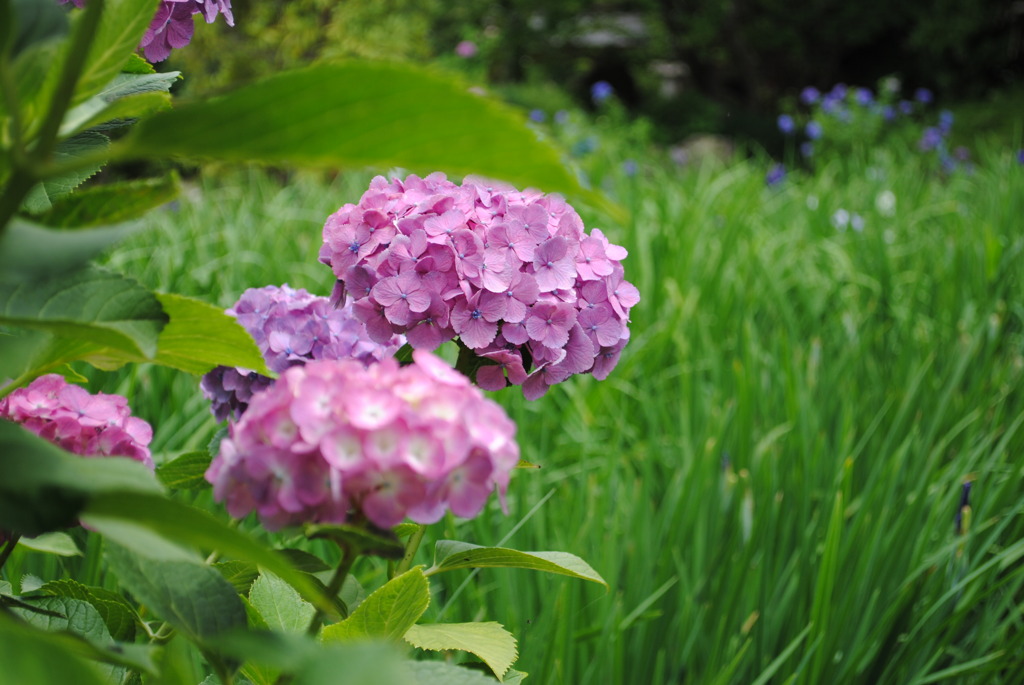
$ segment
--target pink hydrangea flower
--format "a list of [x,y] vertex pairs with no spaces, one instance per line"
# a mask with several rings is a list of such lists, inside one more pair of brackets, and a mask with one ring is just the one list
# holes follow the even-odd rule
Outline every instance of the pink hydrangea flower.
[[[294,289],[285,284],[246,290],[235,305],[227,310],[254,338],[270,370],[278,374],[293,366],[317,359],[357,359],[365,365],[393,355],[404,343],[404,339],[388,330],[381,342],[376,342],[349,303],[336,309],[327,298],[313,295],[302,289]],[[218,421],[223,421],[232,416],[237,419],[245,410],[254,394],[272,385],[273,380],[248,369],[219,366],[204,375],[200,385],[204,395],[211,400],[211,409]]]
[[126,399],[122,396],[103,394],[92,395],[80,386],[70,384],[60,375],[50,374],[39,377],[27,386],[16,390],[0,400],[0,417],[20,424],[34,433],[72,453],[84,456],[123,456],[139,461],[153,469],[153,463],[148,446],[152,438],[152,429],[146,421],[132,416]]
[[403,180],[376,177],[357,205],[346,204],[326,220],[319,260],[331,267],[339,282],[332,297],[337,303],[353,297],[355,315],[366,325],[370,337],[379,342],[394,334],[405,334],[412,348],[431,350],[456,337],[482,359],[476,382],[490,390],[518,384],[529,398],[539,397],[553,384],[581,372],[607,377],[629,337],[629,312],[640,301],[637,289],[625,279],[622,261],[628,254],[596,228],[588,236],[578,215],[561,197],[516,189],[468,177],[461,186],[448,181],[442,173],[422,178],[412,175]]
[[255,396],[239,422],[229,425],[229,433],[206,474],[218,501],[224,501],[231,516],[241,517],[255,511],[268,529],[311,522],[337,522],[364,517],[379,527],[392,527],[407,517],[419,523],[434,523],[448,510],[464,518],[479,514],[492,492],[504,496],[512,469],[518,464],[519,452],[515,439],[515,425],[501,409],[444,362],[422,349],[413,353],[414,364],[402,367],[390,357],[368,367],[354,360],[324,360],[290,368],[270,388]]

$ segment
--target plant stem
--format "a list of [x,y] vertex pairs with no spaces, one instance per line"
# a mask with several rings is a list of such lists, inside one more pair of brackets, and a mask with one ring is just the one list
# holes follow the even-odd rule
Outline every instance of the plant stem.
[[402,559],[396,567],[394,574],[396,576],[408,571],[411,566],[416,553],[419,547],[427,527],[425,524],[420,524],[417,528],[411,535],[406,545],[405,552]]
[[[342,555],[341,560],[327,587],[328,599],[333,602],[341,588],[358,554],[352,550],[346,545],[338,542]],[[316,636],[323,622],[324,613],[318,606],[306,632],[311,636]]]
[[1,570],[17,545],[21,535],[13,535],[8,541],[6,545],[0,553],[0,568]]

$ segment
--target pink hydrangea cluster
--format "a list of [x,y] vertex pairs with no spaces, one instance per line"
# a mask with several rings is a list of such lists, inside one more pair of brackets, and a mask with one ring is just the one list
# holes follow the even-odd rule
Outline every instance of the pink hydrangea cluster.
[[[139,47],[150,62],[158,62],[167,59],[172,49],[182,48],[189,44],[194,32],[193,16],[201,13],[208,24],[213,22],[219,14],[224,16],[228,26],[234,26],[234,22],[230,0],[163,0],[141,41]],[[57,0],[62,4],[72,3],[79,8],[83,7],[85,0]]]
[[421,349],[413,353],[414,364],[402,367],[392,358],[367,367],[352,360],[319,361],[286,370],[272,387],[256,396],[241,419],[231,427],[206,475],[218,501],[224,501],[231,516],[241,517],[255,510],[268,529],[309,522],[344,522],[355,512],[379,527],[392,527],[407,517],[422,524],[438,521],[446,509],[463,518],[478,515],[492,491],[504,496],[511,471],[520,460],[514,425],[502,409],[439,358]]
[[[404,342],[401,336],[393,335],[382,344],[370,339],[363,323],[353,316],[351,304],[336,309],[327,298],[313,295],[305,290],[284,285],[247,289],[233,307],[227,310],[254,338],[270,370],[278,374],[292,366],[316,359],[355,359],[366,365],[393,355]],[[220,366],[203,376],[201,387],[205,396],[211,400],[213,413],[220,422],[232,416],[237,419],[245,410],[255,393],[271,385],[273,380],[247,369]]]
[[93,395],[80,386],[69,384],[61,375],[51,374],[39,377],[27,386],[16,390],[0,400],[0,417],[18,423],[39,436],[73,453],[84,456],[123,456],[139,461],[152,468],[153,463],[148,446],[152,438],[152,429],[146,421],[132,416],[126,399],[118,395],[99,394]]
[[460,187],[438,173],[422,178],[412,175],[403,180],[374,179],[358,205],[346,204],[326,220],[319,260],[331,267],[339,282],[333,298],[353,297],[355,315],[366,324],[370,337],[379,341],[403,332],[413,348],[431,350],[456,336],[482,359],[475,382],[490,391],[520,384],[527,399],[538,399],[551,386],[574,374],[589,373],[603,380],[616,364],[629,335],[629,311],[639,300],[638,290],[624,279],[622,263],[627,250],[611,243],[598,228],[587,234],[578,214],[561,197],[528,190],[523,192],[468,177]]

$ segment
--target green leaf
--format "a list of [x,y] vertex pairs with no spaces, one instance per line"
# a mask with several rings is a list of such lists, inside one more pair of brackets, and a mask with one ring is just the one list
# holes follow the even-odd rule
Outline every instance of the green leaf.
[[572,554],[560,552],[525,552],[499,547],[484,547],[456,541],[444,540],[437,542],[435,549],[435,565],[426,572],[427,576],[450,570],[466,568],[516,568],[540,571],[568,576],[598,583],[608,587],[603,578],[584,561]]
[[150,211],[172,200],[179,194],[178,176],[172,174],[158,179],[148,179],[90,187],[73,194],[57,203],[48,211],[32,218],[36,222],[45,226],[60,228],[96,227],[132,221],[140,218]]
[[171,107],[171,103],[168,91],[173,84],[180,76],[180,72],[138,74],[120,73],[98,93],[66,113],[60,129],[60,136],[66,136],[98,124],[113,120],[139,116]]
[[507,685],[518,685],[524,681],[528,676],[528,674],[511,668],[505,675],[503,682]]
[[298,591],[304,599],[326,611],[333,611],[333,605],[319,590],[308,575],[295,570],[284,557],[256,542],[237,530],[215,519],[205,512],[159,495],[134,492],[98,494],[90,499],[81,517],[83,522],[98,529],[129,521],[135,526],[145,528],[169,539],[208,551],[212,550],[224,555],[255,563],[282,578]]
[[201,644],[210,638],[229,630],[247,626],[246,610],[234,589],[216,570],[198,561],[166,558],[162,555],[150,555],[148,550],[126,548],[108,538],[106,542],[106,557],[120,584],[138,600],[190,639]]
[[442,662],[412,661],[407,663],[414,677],[416,685],[493,685],[493,680],[479,671],[469,669]]
[[327,167],[402,167],[423,174],[441,170],[457,175],[478,174],[515,183],[579,194],[583,192],[575,177],[561,164],[558,153],[525,124],[525,116],[488,97],[471,92],[469,85],[433,70],[392,63],[348,62],[322,65],[277,75],[220,97],[176,107],[143,120],[113,152],[120,159],[176,155],[234,161],[256,161]]
[[[31,214],[39,214],[51,209],[54,202],[68,194],[99,171],[103,164],[102,159],[89,163],[72,171],[50,178],[36,185],[26,197],[23,203],[23,210]],[[76,163],[89,159],[94,159],[97,153],[109,146],[109,138],[95,131],[85,131],[71,138],[58,143],[54,152],[54,164],[65,164]]]
[[95,665],[87,663],[77,656],[77,651],[70,646],[67,638],[28,627],[12,618],[4,611],[0,611],[0,662],[3,666],[3,678],[9,683],[73,683],[77,685],[106,685]]
[[335,524],[310,524],[304,527],[304,534],[310,539],[323,538],[334,540],[345,545],[361,554],[367,554],[395,560],[402,558],[405,548],[392,530],[384,529],[378,529],[369,524],[361,525]]
[[58,230],[44,227],[16,217],[0,237],[0,282],[18,283],[51,275],[62,275],[77,269],[132,232],[137,227],[130,225],[99,227],[84,231]]
[[[60,39],[68,33],[69,24],[66,12],[55,3],[41,2],[34,0],[12,0],[10,8],[13,12],[11,19],[15,29],[10,56],[16,57],[27,48],[38,43]],[[9,19],[4,17],[5,22]],[[6,29],[3,34],[7,34]]]
[[218,365],[243,367],[268,376],[274,375],[266,366],[258,347],[250,334],[232,317],[219,308],[197,299],[171,294],[157,294],[157,298],[170,318],[170,322],[160,336],[158,352],[154,361],[159,364],[198,375],[205,373]]
[[421,567],[415,567],[391,580],[369,595],[346,620],[323,628],[321,635],[325,642],[339,641],[343,642],[370,639],[380,639],[399,640],[413,626],[429,605],[430,597],[427,581]]
[[33,537],[22,537],[19,541],[19,545],[34,551],[52,554],[59,556],[81,556],[82,554],[74,540],[64,532],[52,532]]
[[211,457],[208,451],[202,450],[184,453],[171,461],[161,465],[156,468],[157,477],[163,485],[172,490],[193,490],[206,488],[210,485],[205,478],[205,473],[211,463]]
[[315,613],[315,608],[304,600],[293,588],[275,575],[264,572],[253,584],[249,594],[249,600],[272,629],[284,632],[302,632],[306,630]]
[[[64,597],[43,597],[24,599],[23,602],[40,610],[34,611],[24,608],[12,608],[11,612],[30,625],[49,632],[69,632],[102,649],[110,648],[114,642],[102,618],[96,609],[86,601]],[[124,669],[107,665],[99,668],[110,680],[117,682]]]
[[67,452],[11,422],[0,421],[0,528],[31,536],[75,525],[79,513],[89,497],[105,493],[125,494],[130,491],[158,493],[160,488],[152,474],[143,464],[126,458],[85,459]]
[[331,567],[318,557],[308,552],[298,549],[282,549],[277,551],[287,559],[292,566],[298,570],[307,573],[320,573],[326,571],[330,571]]
[[48,582],[39,589],[46,594],[86,601],[94,607],[103,620],[112,638],[118,641],[130,642],[134,640],[136,623],[140,620],[134,608],[120,595],[104,588],[86,586],[72,579],[63,579]]
[[247,596],[253,583],[259,575],[259,569],[257,565],[250,562],[234,560],[223,562],[218,562],[211,565],[235,588],[239,594]]
[[105,0],[104,11],[93,42],[77,85],[73,104],[81,103],[99,92],[119,75],[129,58],[133,54],[156,12],[158,0]]
[[517,657],[516,641],[513,635],[496,622],[475,622],[471,623],[417,625],[411,626],[404,636],[405,640],[417,648],[436,651],[460,650],[470,652],[486,663],[500,682]]
[[0,323],[47,331],[59,336],[82,339],[139,357],[150,358],[156,354],[158,336],[168,319],[156,297],[136,282],[113,272],[91,267],[61,277],[19,284],[0,283]]

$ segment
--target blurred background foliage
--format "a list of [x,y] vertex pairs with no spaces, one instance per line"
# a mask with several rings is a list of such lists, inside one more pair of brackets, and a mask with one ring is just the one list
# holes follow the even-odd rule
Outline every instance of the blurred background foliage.
[[[630,112],[652,120],[658,140],[671,143],[694,133],[720,133],[743,139],[760,139],[770,132],[777,102],[809,85],[824,89],[841,82],[871,86],[884,76],[895,75],[909,88],[928,87],[943,100],[983,99],[996,90],[1021,86],[1024,71],[1024,3],[1001,0],[866,0],[855,3],[838,0],[812,0],[795,4],[781,0],[636,0],[616,1],[471,0],[457,3],[424,0],[234,0],[237,28],[219,23],[199,30],[190,49],[177,52],[169,65],[189,74],[185,92],[203,96],[279,69],[349,57],[421,62],[434,61],[465,73],[472,81],[489,83],[509,99],[532,109],[561,96],[535,87],[539,83],[556,83],[578,104],[592,107],[589,88],[598,81],[607,81]],[[476,54],[460,58],[453,50],[462,41],[472,41]]]

